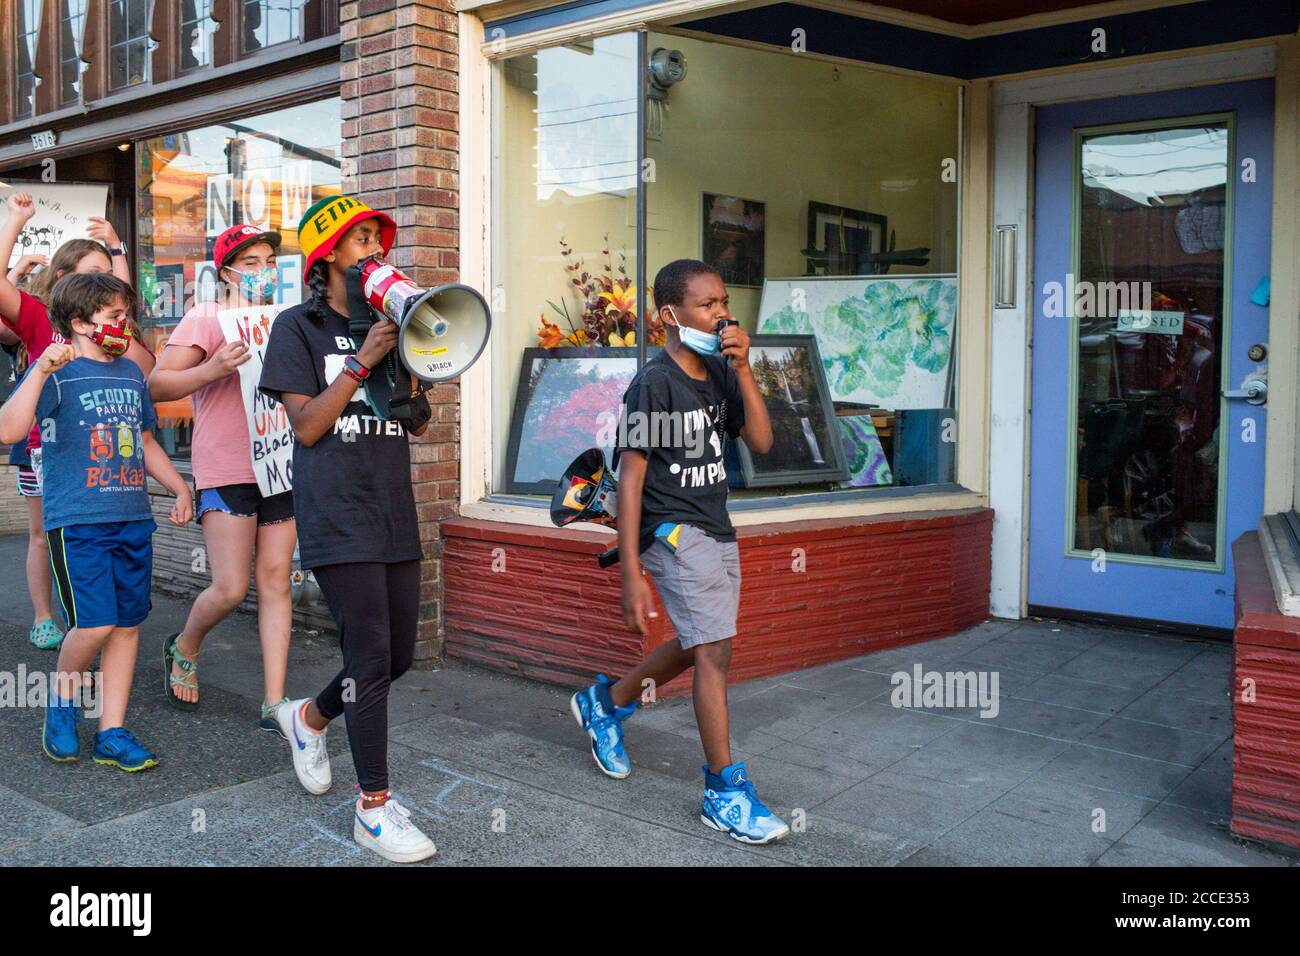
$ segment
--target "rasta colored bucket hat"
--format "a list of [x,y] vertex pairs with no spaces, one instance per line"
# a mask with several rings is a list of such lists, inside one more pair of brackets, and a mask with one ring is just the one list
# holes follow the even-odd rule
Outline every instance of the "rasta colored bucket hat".
[[303,276],[307,275],[313,264],[331,252],[344,234],[358,222],[368,219],[377,219],[380,230],[380,244],[384,254],[388,254],[395,240],[396,222],[387,214],[372,209],[354,197],[340,195],[326,197],[316,202],[304,214],[298,226],[299,243],[304,255]]

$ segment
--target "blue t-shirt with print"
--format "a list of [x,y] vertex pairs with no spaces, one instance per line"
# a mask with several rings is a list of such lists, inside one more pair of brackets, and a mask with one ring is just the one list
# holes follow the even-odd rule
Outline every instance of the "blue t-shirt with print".
[[155,427],[156,416],[142,371],[131,359],[119,358],[104,362],[78,357],[48,377],[38,400],[36,418],[42,437],[43,514],[45,531],[66,526],[151,519],[141,433]]

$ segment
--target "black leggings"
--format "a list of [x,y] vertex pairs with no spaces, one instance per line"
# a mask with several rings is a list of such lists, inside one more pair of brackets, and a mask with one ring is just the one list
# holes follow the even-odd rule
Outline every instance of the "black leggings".
[[[421,562],[414,560],[396,563],[362,563],[331,565],[312,569],[338,628],[344,661],[343,668],[315,700],[321,714],[331,720],[344,713],[359,785],[367,793],[387,790],[388,687],[412,665],[417,632]],[[354,693],[345,694],[345,680],[353,680]]]

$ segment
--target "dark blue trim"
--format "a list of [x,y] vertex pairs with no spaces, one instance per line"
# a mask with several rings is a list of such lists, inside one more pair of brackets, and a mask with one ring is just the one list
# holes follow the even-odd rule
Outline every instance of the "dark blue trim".
[[606,15],[649,6],[658,0],[572,0],[572,2],[497,20],[485,21],[485,37],[489,42],[495,38],[494,31],[498,29],[504,31],[503,38],[507,39]]
[[[1038,29],[967,40],[792,3],[781,3],[679,23],[684,28],[789,49],[794,28],[804,29],[809,52],[963,79],[1126,59],[1133,56],[1177,51],[1223,43],[1294,34],[1300,24],[1300,0],[1269,0],[1263,3],[1243,3],[1239,0],[1203,0],[1197,3],[1084,20]],[[507,39],[608,14],[648,7],[653,0],[577,0],[544,10],[485,23],[489,40],[499,28]],[[1108,54],[1094,54],[1090,51],[1093,29],[1106,30]]]
[[823,8],[807,7],[791,3],[778,4],[675,24],[683,28],[790,49],[795,28],[804,29],[807,52],[915,70],[936,75],[959,77],[964,75],[966,41],[959,38],[851,16]]

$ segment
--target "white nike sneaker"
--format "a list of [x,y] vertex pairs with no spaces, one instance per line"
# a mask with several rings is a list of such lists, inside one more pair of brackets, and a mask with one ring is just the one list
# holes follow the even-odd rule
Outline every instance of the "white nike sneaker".
[[398,863],[415,863],[436,855],[436,847],[432,840],[410,822],[410,812],[391,797],[383,805],[369,809],[363,809],[360,799],[355,806],[354,827],[354,840],[361,846],[371,850],[388,860]]
[[321,796],[331,788],[332,780],[326,738],[328,730],[317,733],[304,726],[301,719],[301,710],[308,699],[301,699],[280,705],[275,712],[275,718],[292,751],[294,769],[299,782],[310,793]]

